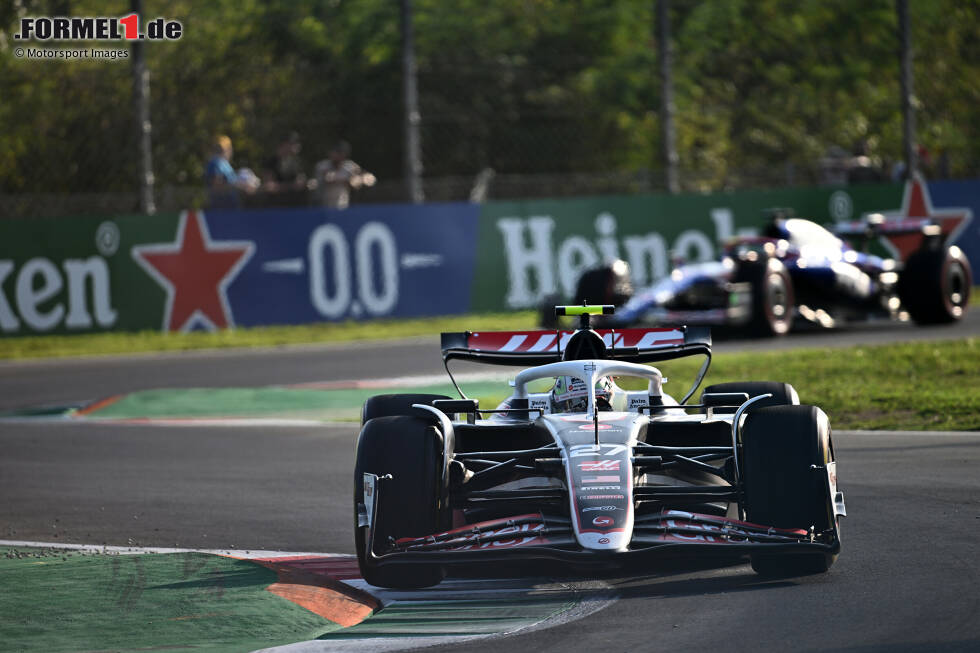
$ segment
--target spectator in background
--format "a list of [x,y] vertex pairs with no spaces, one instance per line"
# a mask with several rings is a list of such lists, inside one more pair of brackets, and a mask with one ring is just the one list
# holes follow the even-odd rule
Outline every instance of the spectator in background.
[[213,155],[206,166],[205,175],[205,182],[208,193],[208,208],[239,208],[241,204],[240,191],[251,193],[258,187],[254,175],[250,170],[245,169],[241,175],[235,172],[231,165],[230,161],[233,151],[231,140],[227,135],[216,136],[213,147]]
[[[919,172],[928,178],[931,177],[931,157],[928,149],[921,144],[916,144],[916,167]],[[907,178],[906,163],[904,160],[899,160],[893,164],[891,172],[891,178],[893,182],[901,182]]]
[[821,174],[820,180],[822,185],[844,185],[847,181],[847,167],[848,159],[846,151],[837,145],[833,145],[828,148],[826,153],[819,163]]
[[884,176],[881,171],[880,164],[872,155],[871,147],[867,140],[861,139],[855,146],[853,152],[854,156],[848,161],[847,170],[847,184],[876,183],[884,180]]
[[327,159],[320,161],[316,166],[311,186],[318,194],[320,205],[330,208],[345,208],[349,205],[350,191],[365,186],[369,187],[375,185],[376,179],[374,175],[365,171],[349,158],[351,150],[349,143],[341,139],[330,151]]
[[275,155],[267,160],[263,170],[263,190],[270,192],[302,191],[306,189],[307,180],[300,157],[301,147],[301,141],[298,133],[294,131],[289,133],[278,145]]

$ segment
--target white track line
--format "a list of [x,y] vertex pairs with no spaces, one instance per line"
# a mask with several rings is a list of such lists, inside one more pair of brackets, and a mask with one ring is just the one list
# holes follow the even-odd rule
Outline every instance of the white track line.
[[374,351],[386,348],[399,348],[431,344],[438,348],[438,339],[434,334],[393,339],[384,339],[337,341],[321,343],[290,344],[247,347],[225,347],[147,352],[101,354],[89,354],[40,358],[6,359],[0,361],[0,368],[35,367],[62,367],[66,365],[154,360],[165,360],[171,363],[176,356],[185,359],[217,359],[233,357],[261,357],[269,354],[312,353],[326,352],[338,349],[364,349]]
[[[612,605],[618,598],[608,585],[601,581],[589,581],[585,583],[576,583],[567,587],[570,593],[585,593],[574,606],[536,622],[501,632],[472,635],[415,636],[348,638],[333,640],[316,640],[263,649],[254,653],[388,653],[426,648],[443,645],[457,645],[468,642],[532,632],[563,625],[586,617]],[[486,590],[476,590],[462,598],[478,598],[487,595]],[[378,589],[372,587],[372,593]]]
[[67,550],[75,550],[96,553],[127,555],[153,554],[188,553],[205,553],[246,559],[261,558],[303,556],[309,556],[343,558],[353,558],[354,556],[346,554],[334,554],[318,552],[293,552],[262,550],[219,549],[207,549],[160,547],[120,546],[43,542],[31,541],[0,540],[0,546],[17,548],[22,547]]
[[94,417],[74,418],[66,416],[39,416],[37,417],[22,417],[0,418],[0,423],[31,425],[56,423],[66,425],[110,425],[152,427],[224,427],[247,428],[259,427],[266,428],[309,428],[313,427],[350,428],[359,428],[359,421],[353,419],[348,421],[283,418],[102,418]]
[[834,430],[833,435],[854,436],[870,436],[874,437],[883,436],[935,437],[956,437],[960,436],[975,437],[980,436],[980,431],[920,431],[898,430],[894,431],[886,430]]

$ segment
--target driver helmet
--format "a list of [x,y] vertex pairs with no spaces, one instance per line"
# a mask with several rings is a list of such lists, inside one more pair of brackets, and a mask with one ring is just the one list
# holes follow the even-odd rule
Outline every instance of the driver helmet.
[[[558,376],[551,392],[551,407],[553,413],[566,413],[583,412],[587,411],[588,395],[588,387],[585,381],[576,377],[568,376]],[[597,380],[595,387],[596,402],[598,410],[612,410],[612,400],[616,387],[611,378],[603,377]]]

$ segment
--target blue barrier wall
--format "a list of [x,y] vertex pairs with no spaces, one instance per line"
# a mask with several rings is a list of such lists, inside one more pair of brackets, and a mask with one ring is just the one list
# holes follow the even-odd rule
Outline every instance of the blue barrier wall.
[[237,325],[296,324],[317,321],[458,314],[469,311],[479,206],[463,203],[421,205],[379,205],[352,207],[346,210],[304,209],[289,210],[209,211],[205,214],[214,241],[251,241],[257,244],[253,255],[226,291]]
[[715,256],[716,243],[758,220],[760,207],[782,205],[797,207],[799,214],[822,222],[857,219],[866,212],[883,212],[893,219],[931,215],[963,225],[954,241],[965,251],[980,282],[980,180],[929,182],[926,194],[898,184],[724,193],[716,195],[601,197],[511,202],[355,206],[345,210],[293,209],[188,211],[181,214],[98,216],[64,219],[0,220],[0,336],[155,329],[182,330],[442,315],[536,307],[544,295],[561,288],[569,295],[580,272],[608,255],[631,257],[640,286],[669,272],[669,250],[694,251],[703,261]]
[[974,284],[980,284],[980,180],[942,180],[928,183],[933,207],[940,210],[949,207],[969,209],[972,213],[972,220],[961,233],[955,242],[964,252],[970,261],[974,274]]

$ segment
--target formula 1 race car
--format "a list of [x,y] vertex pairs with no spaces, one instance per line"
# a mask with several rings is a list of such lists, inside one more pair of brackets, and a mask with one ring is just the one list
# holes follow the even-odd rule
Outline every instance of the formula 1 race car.
[[[928,324],[948,323],[960,319],[968,305],[973,276],[967,258],[958,247],[946,244],[939,227],[926,218],[891,223],[876,213],[860,224],[841,225],[836,235],[812,221],[792,217],[789,209],[774,209],[762,236],[735,238],[725,244],[720,260],[679,266],[670,275],[646,288],[633,292],[625,263],[620,260],[586,272],[578,281],[575,302],[604,302],[618,306],[616,317],[603,321],[602,326],[621,326],[639,324],[679,324],[728,326],[755,336],[781,335],[790,331],[796,318],[825,328],[844,322],[882,318]],[[921,245],[903,262],[867,253],[867,244],[881,237],[921,238]],[[852,247],[837,236],[853,239],[864,251]],[[551,326],[550,306],[545,314],[544,326]]]
[[[613,306],[557,306],[557,314],[581,316],[576,330],[442,333],[442,352],[448,373],[452,359],[524,367],[514,376],[512,394],[493,410],[481,409],[475,399],[416,394],[376,395],[364,403],[356,456],[353,499],[356,548],[361,574],[372,585],[400,588],[436,585],[451,569],[479,570],[481,565],[551,561],[577,573],[649,565],[670,556],[718,558],[750,562],[761,575],[792,575],[825,572],[840,552],[839,518],[845,514],[827,415],[818,407],[801,405],[792,385],[772,382],[736,382],[707,386],[696,404],[689,404],[712,360],[710,331],[702,327],[592,330],[589,315],[613,313]],[[678,402],[662,389],[668,379],[648,363],[696,355],[705,357],[693,384]],[[639,380],[640,390],[621,389],[623,378]]]

